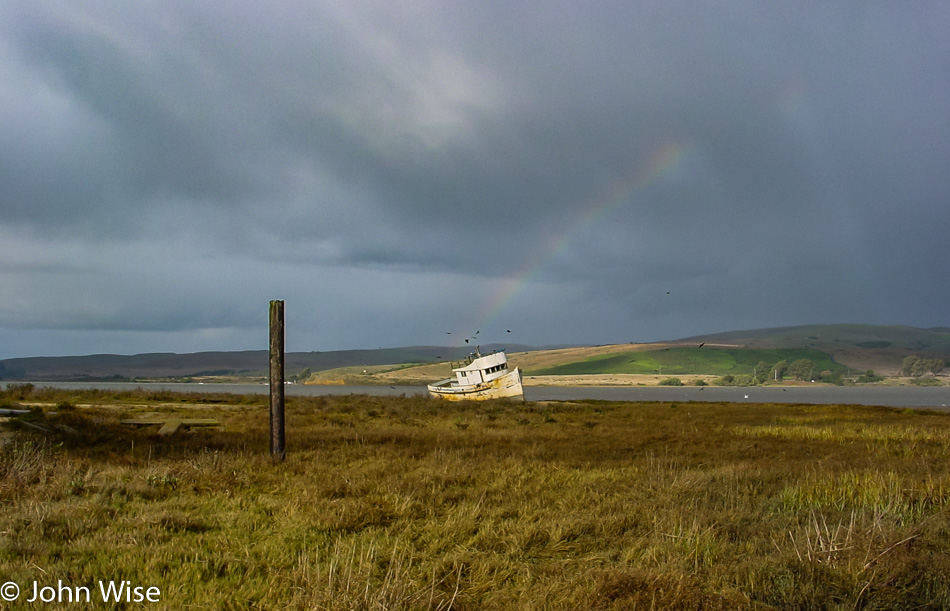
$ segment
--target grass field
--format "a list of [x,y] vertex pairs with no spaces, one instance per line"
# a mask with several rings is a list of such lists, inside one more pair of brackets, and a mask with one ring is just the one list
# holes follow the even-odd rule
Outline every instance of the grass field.
[[[103,579],[161,588],[161,601],[141,608],[163,609],[950,609],[950,414],[838,406],[689,403],[509,403],[449,404],[427,399],[357,396],[287,398],[287,460],[275,465],[268,456],[267,397],[123,393],[5,392],[4,406],[34,405],[35,411],[0,448],[0,581],[17,583],[27,596],[30,584],[92,586]],[[148,414],[218,418],[224,428],[163,436],[122,426],[118,420]],[[50,602],[35,608],[72,609],[76,604]]]
[[553,367],[527,371],[527,375],[576,375],[606,373],[623,374],[649,374],[659,372],[672,375],[703,374],[714,375],[741,374],[752,375],[755,367],[762,361],[771,365],[783,360],[790,363],[800,359],[811,359],[817,371],[828,370],[834,371],[846,369],[824,352],[808,349],[758,349],[675,347],[666,349],[628,352],[600,355],[581,361]]

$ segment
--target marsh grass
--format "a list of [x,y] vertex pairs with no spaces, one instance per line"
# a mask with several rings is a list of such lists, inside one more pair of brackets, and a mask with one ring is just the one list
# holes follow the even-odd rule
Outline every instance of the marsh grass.
[[[287,398],[287,461],[274,465],[268,456],[267,406],[255,398],[219,396],[212,403],[189,396],[90,396],[46,397],[48,431],[25,428],[0,450],[0,577],[20,583],[91,585],[102,579],[121,579],[162,588],[162,602],[149,608],[280,609],[861,609],[950,607],[950,471],[950,416],[934,413],[831,406],[579,402],[448,404],[420,398],[348,396]],[[222,421],[222,428],[163,437],[117,423],[139,412],[182,414],[197,411]]]

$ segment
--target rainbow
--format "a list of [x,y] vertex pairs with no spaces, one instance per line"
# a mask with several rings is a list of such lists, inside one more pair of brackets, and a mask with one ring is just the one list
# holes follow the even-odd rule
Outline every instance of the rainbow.
[[539,248],[526,259],[521,266],[499,283],[498,289],[479,312],[475,328],[488,328],[496,317],[548,262],[567,249],[574,238],[624,204],[632,201],[633,195],[675,169],[688,149],[681,144],[669,142],[655,149],[644,164],[635,165],[628,173],[614,183],[601,195],[582,207],[576,221],[561,232],[547,237]]

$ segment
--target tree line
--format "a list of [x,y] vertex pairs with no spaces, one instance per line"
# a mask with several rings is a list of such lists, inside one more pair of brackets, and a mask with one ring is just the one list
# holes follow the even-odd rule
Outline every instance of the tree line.
[[719,385],[737,385],[741,386],[761,384],[769,380],[782,380],[786,377],[790,377],[796,380],[814,380],[821,377],[816,365],[811,359],[803,358],[790,362],[786,360],[781,360],[773,364],[761,361],[753,368],[752,376],[743,374],[737,375],[727,374],[718,380]]
[[[773,364],[759,362],[753,369],[753,374],[727,375],[721,377],[716,383],[720,385],[734,385],[743,386],[760,384],[770,380],[776,381],[790,378],[800,381],[817,380],[840,384],[845,382],[838,371],[819,371],[813,360],[803,358],[790,362],[783,360]],[[929,374],[935,376],[943,370],[947,363],[943,358],[924,358],[916,356],[906,356],[902,363],[901,375],[917,378]],[[871,369],[854,380],[863,383],[873,382],[881,380]]]

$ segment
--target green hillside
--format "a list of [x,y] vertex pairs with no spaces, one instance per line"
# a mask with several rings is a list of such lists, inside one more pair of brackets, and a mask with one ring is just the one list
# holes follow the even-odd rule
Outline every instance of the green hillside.
[[828,324],[731,331],[687,338],[676,341],[734,343],[750,348],[782,348],[809,347],[832,351],[853,347],[871,349],[909,350],[931,354],[950,353],[950,328],[938,327],[927,329],[896,325]]
[[[614,373],[666,374],[749,375],[757,364],[810,358],[819,370],[835,370],[845,366],[858,371],[872,370],[887,376],[899,375],[904,357],[943,358],[950,368],[950,327],[935,327],[927,329],[892,325],[832,324],[731,331],[664,342],[655,351],[642,344],[639,351],[627,351],[625,345],[610,345],[593,357],[595,346],[580,347],[550,346],[542,348],[512,345],[482,346],[483,352],[505,347],[510,355],[524,352],[522,369],[532,375],[554,375]],[[156,353],[132,355],[100,355],[0,359],[0,381],[33,380],[123,380],[176,379],[209,377],[249,379],[266,377],[268,358],[267,350],[229,352],[206,352],[187,354]],[[286,353],[286,370],[288,377],[346,367],[393,369],[411,364],[445,363],[463,357],[472,347],[413,346],[387,349]]]
[[753,374],[755,367],[762,362],[771,365],[783,360],[791,363],[800,359],[809,359],[814,362],[817,370],[839,371],[846,369],[834,361],[829,354],[813,349],[748,349],[683,347],[660,350],[632,351],[594,357],[585,360],[527,372],[528,375],[636,374],[649,374],[658,373],[674,375],[702,374],[723,376],[728,375]]

